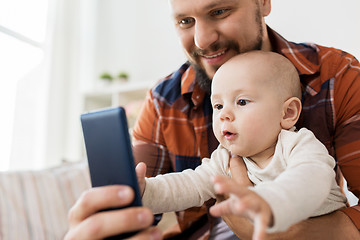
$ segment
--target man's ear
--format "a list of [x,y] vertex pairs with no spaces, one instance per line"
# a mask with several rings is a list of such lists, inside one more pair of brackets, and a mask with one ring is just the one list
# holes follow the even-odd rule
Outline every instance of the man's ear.
[[280,123],[282,128],[287,130],[294,126],[298,120],[301,112],[302,107],[301,102],[298,97],[292,97],[285,101],[285,102],[283,106],[283,115]]
[[271,10],[271,0],[260,0],[262,15],[264,17],[268,16],[270,14]]

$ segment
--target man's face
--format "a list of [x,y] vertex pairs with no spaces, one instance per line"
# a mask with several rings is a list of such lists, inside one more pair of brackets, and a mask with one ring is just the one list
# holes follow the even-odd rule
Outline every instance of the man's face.
[[264,28],[263,17],[263,11],[257,0],[170,0],[172,12],[176,27],[177,32],[188,59],[195,67],[199,72],[204,71],[208,78],[203,81],[209,81],[210,88],[210,80],[218,68],[225,62],[235,55],[252,50],[259,50],[263,48],[263,32]]

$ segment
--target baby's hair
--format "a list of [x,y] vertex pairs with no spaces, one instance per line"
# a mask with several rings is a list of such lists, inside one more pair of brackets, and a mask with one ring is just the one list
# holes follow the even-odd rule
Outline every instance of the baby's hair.
[[274,52],[258,51],[252,51],[250,52],[244,53],[234,57],[234,58],[229,60],[229,62],[245,60],[250,66],[254,68],[253,71],[266,71],[267,77],[262,80],[261,84],[265,84],[269,87],[273,89],[284,101],[292,97],[298,97],[301,101],[301,86],[299,76],[297,71],[293,64],[288,59],[283,56],[279,54]]
[[301,100],[301,85],[298,73],[296,69],[292,63],[288,59],[281,55],[273,52],[266,52],[273,56],[270,56],[273,61],[270,61],[272,65],[274,72],[274,77],[278,77],[277,80],[273,79],[274,86],[280,91],[285,98],[296,97]]

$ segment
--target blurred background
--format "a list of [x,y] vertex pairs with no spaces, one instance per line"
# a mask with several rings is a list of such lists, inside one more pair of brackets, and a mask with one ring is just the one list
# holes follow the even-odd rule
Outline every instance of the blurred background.
[[[132,123],[135,119],[147,89],[156,81],[177,69],[186,60],[174,31],[167,0],[10,0],[0,0],[0,145],[0,171],[26,169],[39,169],[58,165],[65,161],[78,161],[84,158],[84,151],[79,117],[81,113],[98,108],[120,105],[125,105]],[[356,0],[320,0],[314,1],[272,0],[272,12],[266,20],[268,25],[290,41],[301,42],[312,42],[345,50],[360,58],[360,2]]]

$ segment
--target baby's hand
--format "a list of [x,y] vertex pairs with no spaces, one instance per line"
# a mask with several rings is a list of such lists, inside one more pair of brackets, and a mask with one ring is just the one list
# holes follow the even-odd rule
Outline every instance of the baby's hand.
[[230,197],[226,200],[211,207],[210,212],[213,216],[218,217],[226,215],[234,215],[246,217],[253,221],[254,227],[253,240],[260,240],[265,238],[266,232],[266,228],[273,226],[273,217],[271,209],[268,203],[264,199],[254,192],[243,186],[231,179],[224,177],[214,177],[214,187],[217,194],[229,195]]
[[146,164],[142,162],[141,162],[139,163],[138,163],[135,170],[136,170],[137,178],[139,186],[141,196],[143,196],[146,185],[145,176],[146,178]]

